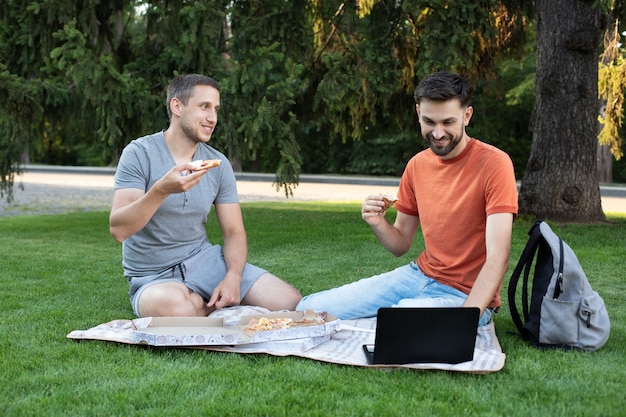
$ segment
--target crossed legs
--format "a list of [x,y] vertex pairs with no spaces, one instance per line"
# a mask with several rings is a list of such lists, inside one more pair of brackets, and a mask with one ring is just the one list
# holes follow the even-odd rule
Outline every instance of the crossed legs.
[[[181,282],[171,281],[149,285],[138,296],[140,297],[137,306],[141,317],[154,316],[169,316],[173,317],[180,316],[207,316],[216,309],[214,307],[208,308],[202,296],[192,291]],[[291,285],[270,273],[266,273],[260,276],[243,298],[240,304],[264,307],[271,311],[286,310],[294,310],[301,298],[300,292]]]

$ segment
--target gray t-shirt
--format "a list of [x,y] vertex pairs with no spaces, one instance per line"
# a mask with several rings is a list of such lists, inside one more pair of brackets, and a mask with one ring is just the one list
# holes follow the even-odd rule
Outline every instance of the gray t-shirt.
[[[207,145],[199,144],[193,159],[222,159],[221,166],[209,170],[197,185],[187,192],[169,195],[143,229],[123,241],[123,266],[126,278],[156,274],[170,268],[198,252],[203,245],[210,245],[206,233],[206,223],[212,204],[238,203],[238,197],[234,172],[228,160],[222,153]],[[134,140],[128,144],[121,156],[115,175],[114,189],[133,188],[147,191],[176,164],[166,144],[163,131]]]

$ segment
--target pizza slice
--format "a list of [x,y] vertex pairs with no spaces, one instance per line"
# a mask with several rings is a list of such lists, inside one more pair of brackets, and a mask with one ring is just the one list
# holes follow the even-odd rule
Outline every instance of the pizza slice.
[[193,167],[193,170],[196,171],[205,169],[209,169],[217,167],[221,165],[221,160],[219,159],[213,159],[209,160],[196,160],[190,163]]
[[289,318],[271,318],[263,317],[259,318],[253,317],[248,324],[247,330],[258,331],[276,330],[285,329],[289,328],[293,323],[293,319]]
[[384,212],[394,205],[397,200],[398,200],[397,197],[387,193],[383,193],[382,196],[385,206],[384,204],[382,212],[383,211]]

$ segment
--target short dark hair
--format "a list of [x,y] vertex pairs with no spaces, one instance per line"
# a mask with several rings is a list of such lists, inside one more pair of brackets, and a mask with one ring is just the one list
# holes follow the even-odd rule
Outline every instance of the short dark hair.
[[194,87],[198,85],[204,85],[213,87],[219,91],[220,91],[219,85],[213,78],[199,74],[188,74],[175,77],[170,83],[167,89],[166,107],[169,120],[172,116],[170,107],[170,103],[173,98],[178,98],[182,103],[186,105],[192,93]]
[[417,105],[423,99],[442,102],[454,99],[459,99],[462,106],[465,107],[469,105],[472,91],[470,84],[464,78],[459,75],[448,72],[437,72],[422,80],[414,90],[414,98]]

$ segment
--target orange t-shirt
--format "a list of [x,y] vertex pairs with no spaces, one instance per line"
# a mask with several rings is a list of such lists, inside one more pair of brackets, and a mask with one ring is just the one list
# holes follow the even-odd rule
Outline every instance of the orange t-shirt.
[[[426,249],[415,260],[424,274],[442,283],[469,293],[486,259],[485,230],[487,216],[496,213],[512,213],[517,216],[518,204],[517,187],[512,162],[507,154],[496,148],[472,138],[460,155],[448,160],[443,160],[429,149],[420,152],[408,162],[400,183],[396,209],[403,213],[419,217]],[[498,291],[488,307],[500,306],[500,296]]]

